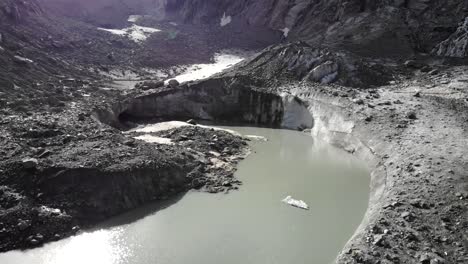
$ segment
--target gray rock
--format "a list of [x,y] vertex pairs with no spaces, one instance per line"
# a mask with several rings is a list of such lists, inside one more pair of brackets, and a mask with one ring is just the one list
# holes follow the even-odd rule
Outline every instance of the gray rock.
[[193,125],[197,125],[197,122],[193,119],[191,119],[187,121],[187,123]]
[[21,231],[25,230],[31,226],[31,221],[27,220],[23,220],[19,219],[17,226]]
[[458,58],[468,57],[468,17],[466,17],[464,22],[460,24],[456,32],[452,34],[449,38],[437,45],[432,52],[437,55],[441,56],[454,57],[460,57]]
[[164,86],[164,82],[162,81],[144,81],[146,82],[139,83],[135,85],[135,88],[143,90],[147,90],[156,89]]
[[357,99],[353,101],[355,102],[354,103],[358,104],[359,105],[363,105],[364,104],[364,100],[362,99]]
[[338,73],[338,65],[334,62],[330,61],[326,61],[326,62],[315,67],[309,74],[309,80],[311,80],[317,82],[325,83],[325,84],[333,82],[336,78]]
[[38,165],[38,160],[34,158],[26,158],[22,160],[22,162],[23,166],[27,169],[33,169],[37,167]]
[[168,85],[169,87],[174,88],[178,87],[180,84],[177,80],[173,79],[171,80],[169,80]]
[[408,119],[415,120],[417,119],[417,114],[413,111],[409,111],[411,112],[408,112],[406,116]]
[[423,66],[422,64],[414,60],[408,60],[406,61],[405,61],[404,65],[409,68],[418,69],[422,68]]

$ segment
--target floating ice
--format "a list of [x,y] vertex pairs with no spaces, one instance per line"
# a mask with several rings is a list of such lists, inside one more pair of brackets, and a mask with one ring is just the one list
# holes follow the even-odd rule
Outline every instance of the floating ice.
[[267,141],[269,140],[265,137],[256,135],[245,135],[244,137],[252,140],[259,141]]
[[286,203],[292,206],[302,209],[309,210],[309,207],[304,201],[300,200],[296,200],[291,197],[292,196],[288,196],[281,201],[285,203]]

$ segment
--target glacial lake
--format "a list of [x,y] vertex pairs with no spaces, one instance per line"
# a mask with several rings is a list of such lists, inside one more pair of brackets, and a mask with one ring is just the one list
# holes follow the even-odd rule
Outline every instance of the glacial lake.
[[[149,205],[116,217],[91,230],[86,230],[76,236],[48,244],[36,249],[24,251],[13,251],[0,254],[0,263],[5,264],[134,264],[275,264],[306,264],[329,264],[333,261],[360,223],[367,208],[369,192],[369,172],[364,163],[347,153],[321,142],[314,141],[309,135],[294,131],[244,127],[227,127],[244,135],[256,135],[266,137],[268,141],[254,140],[250,142],[252,153],[240,163],[235,176],[244,182],[238,191],[232,191],[228,194],[211,194],[192,191],[168,201]],[[289,195],[307,203],[310,210],[298,209],[280,201]]]

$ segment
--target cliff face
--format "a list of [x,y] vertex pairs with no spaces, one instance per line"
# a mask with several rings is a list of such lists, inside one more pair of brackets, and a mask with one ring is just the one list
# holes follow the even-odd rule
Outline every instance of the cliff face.
[[101,26],[115,26],[125,23],[128,16],[132,14],[150,14],[161,20],[173,20],[186,23],[203,24],[221,24],[222,18],[225,18],[223,25],[232,24],[241,25],[246,30],[251,26],[268,28],[283,31],[285,36],[292,40],[304,40],[311,43],[350,49],[367,56],[398,56],[411,54],[415,51],[420,52],[429,52],[456,31],[458,24],[468,16],[468,1],[458,0],[292,0],[279,1],[275,0],[166,0],[95,0],[74,1],[70,0],[41,0],[46,8],[68,16],[76,17]]
[[172,17],[178,17],[186,22],[197,23],[218,23],[222,15],[231,16],[233,22],[240,21],[250,25],[263,26],[283,31],[291,39],[305,40],[312,43],[351,48],[358,52],[368,55],[382,56],[408,54],[414,51],[429,52],[436,45],[447,38],[456,30],[457,26],[468,14],[468,2],[457,0],[379,0],[375,1],[359,0],[316,0],[312,1],[300,0],[277,1],[271,0],[262,1],[246,0],[236,1],[182,0],[172,1],[166,5],[166,12]]
[[42,14],[42,9],[39,4],[36,0],[25,1],[5,0],[0,1],[0,22],[3,22],[7,20],[12,20],[18,22],[22,20],[27,16],[31,14]]
[[462,58],[464,57],[468,57],[468,16],[463,23],[461,23],[456,32],[453,34],[446,40],[442,42],[434,49],[433,53],[434,53],[440,56],[458,57]]
[[82,0],[78,1],[74,0],[40,0],[42,5],[47,9],[58,14],[77,19],[104,27],[117,27],[123,25],[126,21],[129,15],[144,13],[149,8],[157,5],[158,1],[150,0]]

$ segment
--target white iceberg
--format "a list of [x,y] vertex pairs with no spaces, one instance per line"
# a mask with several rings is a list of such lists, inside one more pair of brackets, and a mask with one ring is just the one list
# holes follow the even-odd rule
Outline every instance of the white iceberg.
[[269,140],[266,137],[254,135],[245,135],[244,137],[251,140],[258,141],[265,141],[265,142]]
[[291,196],[288,196],[281,201],[292,206],[303,209],[308,210],[309,210],[309,207],[304,201],[300,200],[293,199]]

